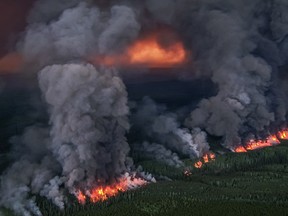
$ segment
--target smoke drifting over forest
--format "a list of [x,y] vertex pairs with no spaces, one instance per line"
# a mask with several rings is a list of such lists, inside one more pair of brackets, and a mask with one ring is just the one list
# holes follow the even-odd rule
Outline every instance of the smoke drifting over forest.
[[[20,215],[42,215],[35,202],[33,195],[45,196],[63,210],[66,202],[65,192],[75,193],[76,189],[89,190],[96,186],[114,183],[125,174],[137,171],[131,155],[139,155],[178,167],[184,166],[181,157],[200,158],[210,150],[207,136],[218,137],[224,147],[231,150],[243,144],[252,137],[264,137],[286,126],[288,102],[287,95],[288,36],[288,3],[284,0],[161,0],[117,0],[113,1],[55,0],[37,0],[26,18],[27,25],[9,53],[0,60],[0,97],[13,97],[13,87],[6,85],[19,77],[30,77],[20,87],[29,90],[28,97],[23,97],[32,109],[28,112],[24,111],[17,115],[30,119],[29,124],[22,126],[7,139],[10,164],[1,177],[0,204]],[[155,92],[149,88],[149,81],[159,76],[165,80],[180,82],[180,87],[166,86],[164,81],[154,82]],[[185,87],[184,103],[176,103]],[[144,89],[144,94],[132,97]],[[16,121],[11,118],[6,123]],[[157,101],[158,97],[166,99]],[[11,76],[7,82],[7,74]]]

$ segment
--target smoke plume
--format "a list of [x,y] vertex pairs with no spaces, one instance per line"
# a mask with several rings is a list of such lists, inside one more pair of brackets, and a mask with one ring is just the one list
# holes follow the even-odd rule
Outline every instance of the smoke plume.
[[[33,63],[31,70],[41,69],[38,75],[40,88],[50,116],[49,126],[40,128],[36,125],[26,129],[22,135],[12,138],[13,148],[12,158],[16,161],[1,177],[1,205],[10,208],[20,215],[42,215],[31,195],[40,195],[52,200],[59,208],[64,209],[65,203],[64,188],[68,189],[72,193],[78,188],[88,189],[96,186],[100,180],[102,184],[114,181],[129,170],[132,165],[131,159],[127,156],[130,148],[126,140],[125,135],[129,128],[127,100],[127,93],[123,83],[115,70],[101,67],[97,69],[90,64],[82,63],[91,52],[105,52],[112,49],[117,50],[116,45],[123,46],[137,35],[139,28],[133,10],[125,6],[113,6],[109,12],[103,13],[96,7],[91,7],[82,2],[76,5],[77,1],[38,1],[35,5],[29,18],[29,25],[23,38],[18,45],[18,50],[28,63]],[[128,35],[127,31],[133,33]]]
[[[152,100],[146,97],[136,108],[136,112],[131,118],[133,126],[132,131],[136,134],[138,139],[147,141],[142,144],[143,145],[136,144],[136,149],[143,151],[147,150],[146,154],[156,157],[157,160],[168,161],[169,156],[171,161],[167,164],[176,164],[176,166],[182,166],[176,153],[186,156],[190,158],[200,157],[209,150],[209,146],[206,140],[206,133],[196,128],[191,131],[185,128],[181,128],[180,124],[175,114],[167,112],[165,106],[158,105]],[[159,144],[150,144],[146,142],[155,142]]]
[[126,157],[129,151],[129,147],[126,141],[125,134],[129,127],[127,116],[128,112],[127,101],[127,94],[124,86],[122,82],[119,78],[109,71],[103,70],[99,72],[91,65],[71,64],[65,65],[55,65],[44,68],[39,75],[39,83],[46,101],[51,108],[50,121],[52,126],[51,131],[52,142],[50,148],[57,160],[62,166],[62,174],[66,179],[67,188],[72,188],[76,185],[82,183],[86,185],[91,185],[98,179],[108,180],[117,177],[126,170]]
[[[204,7],[201,11],[195,11],[190,18],[197,17],[197,21],[201,23],[199,34],[208,36],[202,38],[202,45],[206,44],[207,48],[200,47],[199,56],[199,68],[211,75],[212,81],[217,84],[219,89],[217,95],[209,99],[204,99],[192,113],[185,123],[190,127],[199,127],[205,130],[212,135],[223,137],[223,144],[228,147],[232,147],[241,144],[250,133],[255,134],[268,130],[276,121],[280,125],[285,122],[287,110],[282,101],[287,101],[285,96],[279,100],[280,95],[274,95],[278,91],[277,78],[278,68],[281,64],[277,41],[272,37],[268,35],[268,31],[271,31],[273,35],[283,34],[283,23],[279,26],[279,17],[275,17],[275,9],[279,3],[284,4],[274,0],[271,5],[267,2],[259,1],[247,2],[249,1],[238,1],[231,3],[227,1],[216,1],[208,2],[204,1],[198,3]],[[191,27],[199,24],[194,24],[196,21],[192,21]],[[282,15],[283,8],[279,11]],[[269,18],[273,20],[269,24]],[[197,48],[193,51],[198,51]],[[205,55],[205,58],[200,56]]]
[[[247,141],[252,135],[257,138],[279,129],[286,124],[288,102],[287,98],[288,38],[288,3],[284,0],[233,0],[163,0],[159,1],[147,0],[140,1],[124,0],[95,1],[81,0],[37,0],[27,18],[27,26],[16,45],[14,51],[21,67],[15,68],[20,71],[24,63],[25,73],[35,74],[42,96],[41,104],[46,106],[48,122],[37,122],[22,130],[10,139],[11,149],[9,157],[13,163],[1,175],[0,204],[20,215],[41,215],[33,196],[39,195],[49,199],[62,210],[66,204],[65,191],[74,194],[76,189],[89,190],[99,183],[104,184],[112,183],[133,170],[133,162],[129,155],[130,147],[133,153],[177,167],[183,167],[182,158],[194,158],[201,157],[209,151],[208,136],[219,137],[223,146],[231,150]],[[120,75],[127,71],[128,75],[142,71],[159,72],[165,75],[171,73],[183,81],[189,80],[208,79],[216,85],[216,92],[212,97],[202,98],[198,101],[187,101],[185,110],[189,109],[189,113],[178,112],[181,108],[176,104],[171,108],[146,96],[135,102],[136,106],[128,107],[128,95],[125,84]],[[151,42],[156,49],[156,54],[137,49],[137,57],[147,56],[156,62],[164,47],[179,41],[185,60],[172,69],[173,64],[163,65],[163,55],[160,64],[165,68],[151,68],[144,64],[130,66],[106,65],[100,61],[90,63],[91,58],[116,56],[119,60],[134,42],[139,42],[143,48],[142,39],[159,32],[171,33],[175,37],[156,39]],[[166,56],[173,56],[173,45]],[[7,66],[6,60],[2,65]],[[128,133],[129,144],[126,137]]]

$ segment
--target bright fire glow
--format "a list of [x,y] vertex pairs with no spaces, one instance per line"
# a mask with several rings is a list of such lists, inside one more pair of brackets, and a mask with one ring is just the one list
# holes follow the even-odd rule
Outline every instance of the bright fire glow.
[[278,132],[277,135],[271,135],[265,139],[261,140],[255,140],[253,139],[248,142],[247,142],[245,146],[240,146],[236,148],[235,148],[234,152],[241,153],[258,149],[278,145],[281,143],[279,140],[288,140],[288,129],[284,129],[284,130]]
[[156,36],[152,35],[152,36],[142,40],[137,41],[128,49],[128,53],[130,64],[142,65],[146,65],[150,67],[170,67],[181,64],[186,60],[187,55],[182,43],[178,42],[166,46],[168,47],[161,46],[157,40]]
[[272,135],[267,138],[268,139],[262,140],[251,140],[247,143],[246,147],[247,151],[248,149],[249,151],[258,149],[272,146],[279,144],[280,144],[280,142],[277,137],[276,135]]
[[113,184],[105,186],[99,186],[92,189],[84,192],[81,190],[77,190],[75,193],[77,199],[80,204],[85,204],[88,198],[91,202],[93,202],[94,203],[107,200],[107,199],[115,196],[121,192],[127,191],[127,190],[147,184],[147,181],[144,180],[139,178],[134,178],[130,176],[121,178],[118,182],[117,182]]
[[79,203],[84,204],[85,204],[86,200],[86,196],[82,191],[78,190],[76,193],[76,196],[79,202]]
[[[265,139],[261,140],[257,140],[251,139],[251,140],[247,142],[245,146],[239,146],[233,150],[235,151],[233,152],[239,153],[243,153],[245,152],[254,150],[267,147],[278,145],[281,143],[280,140],[288,140],[288,129],[285,129],[278,132],[277,135],[271,135]],[[194,167],[199,169],[202,168],[205,163],[208,163],[214,160],[215,160],[216,156],[214,153],[209,153],[207,154],[206,154],[198,161],[194,164]],[[184,175],[188,176],[192,174],[191,172],[186,170],[185,172],[184,170]]]
[[209,154],[205,154],[202,158],[202,160],[197,161],[194,165],[194,167],[199,169],[202,168],[205,163],[208,163],[215,160],[216,156],[214,153],[207,153]]
[[278,131],[278,135],[279,139],[286,140],[288,140],[288,129],[284,129],[286,130],[283,130],[279,132]]
[[139,65],[148,67],[153,68],[168,68],[184,64],[187,60],[188,56],[187,52],[184,47],[183,43],[179,40],[175,40],[165,45],[161,44],[160,40],[167,34],[159,32],[151,34],[147,37],[139,39],[129,46],[124,52],[124,54],[118,55],[102,56],[98,56],[90,58],[91,62],[97,65],[115,66],[119,65],[124,66],[135,66]]
[[194,167],[199,169],[202,168],[203,164],[203,162],[199,161],[195,163],[194,166]]
[[269,147],[273,145],[273,144],[269,142],[266,140],[250,140],[246,147],[246,149],[250,151],[266,147]]
[[240,147],[237,147],[234,151],[238,153],[243,153],[248,151],[242,146],[238,146]]

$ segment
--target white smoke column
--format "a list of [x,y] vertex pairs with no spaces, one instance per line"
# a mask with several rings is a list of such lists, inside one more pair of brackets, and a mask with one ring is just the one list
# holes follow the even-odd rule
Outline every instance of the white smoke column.
[[[155,117],[152,126],[153,133],[156,138],[159,142],[164,143],[172,150],[176,151],[181,154],[189,156],[191,158],[200,157],[209,150],[209,146],[206,140],[206,134],[200,130],[196,129],[193,131],[196,139],[197,133],[204,135],[202,140],[198,139],[198,143],[194,142],[194,138],[189,130],[185,128],[181,128],[179,123],[177,121],[176,116],[171,114],[167,113],[165,114],[160,114],[159,116]],[[203,151],[204,148],[204,153]]]
[[31,212],[36,215],[42,215],[35,203],[34,199],[29,196],[29,193],[38,195],[46,183],[47,184],[52,177],[58,174],[59,166],[47,149],[50,142],[49,133],[47,128],[33,126],[26,129],[21,137],[13,137],[12,141],[14,145],[14,153],[13,155],[17,160],[1,177],[0,205],[12,209],[16,214],[28,216]]
[[[167,158],[170,154],[170,160],[175,162],[168,164],[175,164],[182,165],[178,162],[179,158],[175,158],[175,154],[180,153],[179,154],[187,156],[190,158],[200,157],[209,151],[209,146],[206,139],[206,134],[199,129],[195,129],[191,131],[185,128],[181,128],[180,123],[179,123],[175,114],[167,112],[165,106],[157,105],[154,101],[147,97],[145,97],[138,107],[136,112],[132,117],[132,121],[135,132],[139,134],[140,139],[145,140],[151,143],[157,143],[157,145],[153,144],[152,146],[147,144],[140,146],[141,151],[144,151],[144,147],[147,146],[147,154],[151,155],[151,150],[155,150],[154,154],[161,153],[162,156],[153,156],[157,159],[164,158],[169,159]],[[160,144],[163,145],[163,148],[156,147]],[[169,150],[174,153],[173,155],[166,151]],[[162,150],[167,149],[164,151]]]
[[68,64],[64,65],[55,65],[46,67],[40,72],[39,77],[40,87],[50,108],[50,120],[52,128],[51,133],[52,139],[51,150],[61,165],[63,170],[63,176],[66,177],[66,186],[71,189],[79,184],[83,184],[86,186],[92,186],[98,180],[110,180],[124,173],[127,169],[126,161],[129,150],[129,146],[126,141],[125,134],[129,128],[127,116],[129,111],[127,105],[127,95],[124,84],[112,71],[102,69],[97,71],[92,65],[86,64]]
[[141,144],[135,144],[134,151],[136,151],[142,157],[143,157],[156,160],[157,161],[161,162],[170,166],[173,166],[178,168],[184,166],[184,164],[179,158],[177,154],[168,149],[166,149],[164,145],[156,144],[158,143],[152,143],[144,142]]

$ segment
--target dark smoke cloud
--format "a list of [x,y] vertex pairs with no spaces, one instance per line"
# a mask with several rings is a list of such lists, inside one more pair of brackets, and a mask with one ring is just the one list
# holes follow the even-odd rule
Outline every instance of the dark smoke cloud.
[[162,144],[152,143],[144,142],[140,144],[137,143],[133,145],[135,145],[134,150],[136,152],[142,157],[155,160],[161,162],[170,166],[179,167],[185,166],[184,165],[184,163],[180,160],[178,155],[170,150],[168,149]]
[[[65,204],[65,198],[63,194],[63,186],[72,193],[78,188],[87,189],[94,187],[99,179],[107,183],[114,181],[132,167],[131,159],[127,156],[130,149],[125,137],[129,124],[127,116],[129,112],[127,104],[127,95],[125,87],[115,70],[95,67],[89,64],[81,63],[92,51],[102,53],[108,52],[113,48],[117,49],[116,44],[120,48],[137,36],[140,27],[136,20],[134,10],[125,6],[113,6],[110,11],[103,13],[96,7],[90,6],[84,2],[77,4],[70,1],[39,1],[35,5],[29,18],[29,25],[23,38],[18,45],[18,49],[29,63],[33,64],[31,70],[41,70],[38,74],[40,88],[50,116],[50,125],[42,129],[35,126],[26,129],[21,137],[14,137],[11,141],[14,145],[12,156],[16,161],[1,177],[1,205],[10,208],[20,215],[42,214],[29,194],[38,194],[52,200],[59,208],[63,209]],[[26,170],[18,175],[21,170]]]
[[[88,59],[89,55],[96,53],[106,54],[113,51],[118,51],[131,41],[137,37],[140,27],[137,21],[135,13],[131,8],[124,6],[113,6],[110,11],[102,12],[98,7],[90,7],[87,3],[81,2],[75,7],[66,9],[58,19],[53,19],[48,23],[44,22],[31,22],[23,39],[18,45],[18,49],[25,57],[26,61],[35,63],[40,67],[55,63],[64,63],[68,61]],[[52,6],[47,6],[47,11],[50,7],[55,8],[51,1],[42,1]],[[37,2],[41,5],[41,1]],[[35,10],[38,9],[37,4]],[[61,4],[61,7],[65,6]]]
[[[187,156],[191,158],[200,157],[209,150],[209,146],[206,140],[206,133],[196,128],[191,131],[185,128],[181,128],[181,127],[176,114],[167,112],[165,106],[158,105],[152,100],[146,97],[136,108],[136,112],[131,118],[131,122],[133,126],[131,133],[136,133],[138,139],[147,141],[142,144],[142,146],[136,143],[136,149],[140,149],[142,152],[147,146],[147,154],[156,155],[156,159],[167,161],[170,155],[171,160],[171,164],[181,165],[179,158],[175,157],[175,153]],[[159,143],[159,144],[149,144],[146,142]],[[163,147],[162,148],[158,147],[160,143]],[[174,154],[169,153],[174,151]]]
[[66,65],[55,65],[46,67],[40,72],[39,79],[40,87],[44,95],[46,101],[51,108],[50,121],[52,125],[51,133],[52,141],[50,148],[57,160],[62,165],[62,174],[66,179],[67,187],[72,189],[78,184],[82,183],[89,186],[99,179],[110,180],[122,174],[126,169],[126,158],[129,151],[129,147],[126,141],[125,134],[129,127],[127,116],[128,112],[127,101],[127,96],[124,85],[120,79],[107,70],[98,71],[91,65],[70,64]]
[[[240,144],[249,132],[256,134],[267,129],[277,121],[279,125],[286,120],[287,109],[283,103],[288,98],[284,96],[279,100],[281,94],[274,97],[275,93],[269,97],[269,92],[278,92],[273,88],[278,87],[277,78],[278,68],[281,64],[278,46],[275,36],[281,34],[282,39],[285,35],[285,20],[283,12],[284,3],[280,1],[267,2],[263,1],[221,1],[196,1],[184,10],[180,23],[186,27],[184,34],[194,53],[199,74],[212,76],[212,81],[218,85],[219,90],[218,95],[210,99],[205,99],[199,104],[197,109],[191,112],[191,116],[187,119],[186,124],[189,128],[200,127],[212,135],[224,137],[224,145],[231,148]],[[275,17],[275,10],[279,14]],[[281,10],[276,10],[281,5]]]
[[[231,149],[243,143],[252,134],[256,136],[278,128],[286,123],[287,109],[287,101],[288,30],[288,3],[284,0],[234,0],[181,0],[151,1],[112,0],[105,3],[99,1],[37,0],[27,19],[29,23],[23,36],[17,44],[16,50],[22,54],[31,72],[38,73],[39,84],[43,97],[43,103],[47,106],[50,122],[43,126],[35,125],[25,129],[23,134],[10,140],[13,146],[11,155],[15,162],[4,173],[1,178],[1,205],[12,209],[19,215],[42,215],[30,194],[39,194],[51,200],[62,209],[66,205],[62,190],[69,190],[72,194],[75,187],[90,188],[99,178],[109,182],[131,169],[132,161],[128,156],[129,148],[125,135],[132,124],[129,136],[133,138],[130,144],[133,151],[176,167],[182,167],[181,157],[198,158],[210,150],[206,138],[207,134],[220,137],[224,146]],[[128,99],[125,87],[116,70],[89,65],[86,59],[95,54],[112,54],[119,53],[140,36],[162,25],[176,32],[191,55],[189,68],[179,71],[179,78],[189,79],[208,78],[217,86],[217,92],[212,98],[205,98],[191,110],[184,123],[182,113],[172,111],[148,98],[144,99],[131,109],[132,114],[128,122],[129,110],[127,104]],[[187,104],[194,103],[187,100]]]

